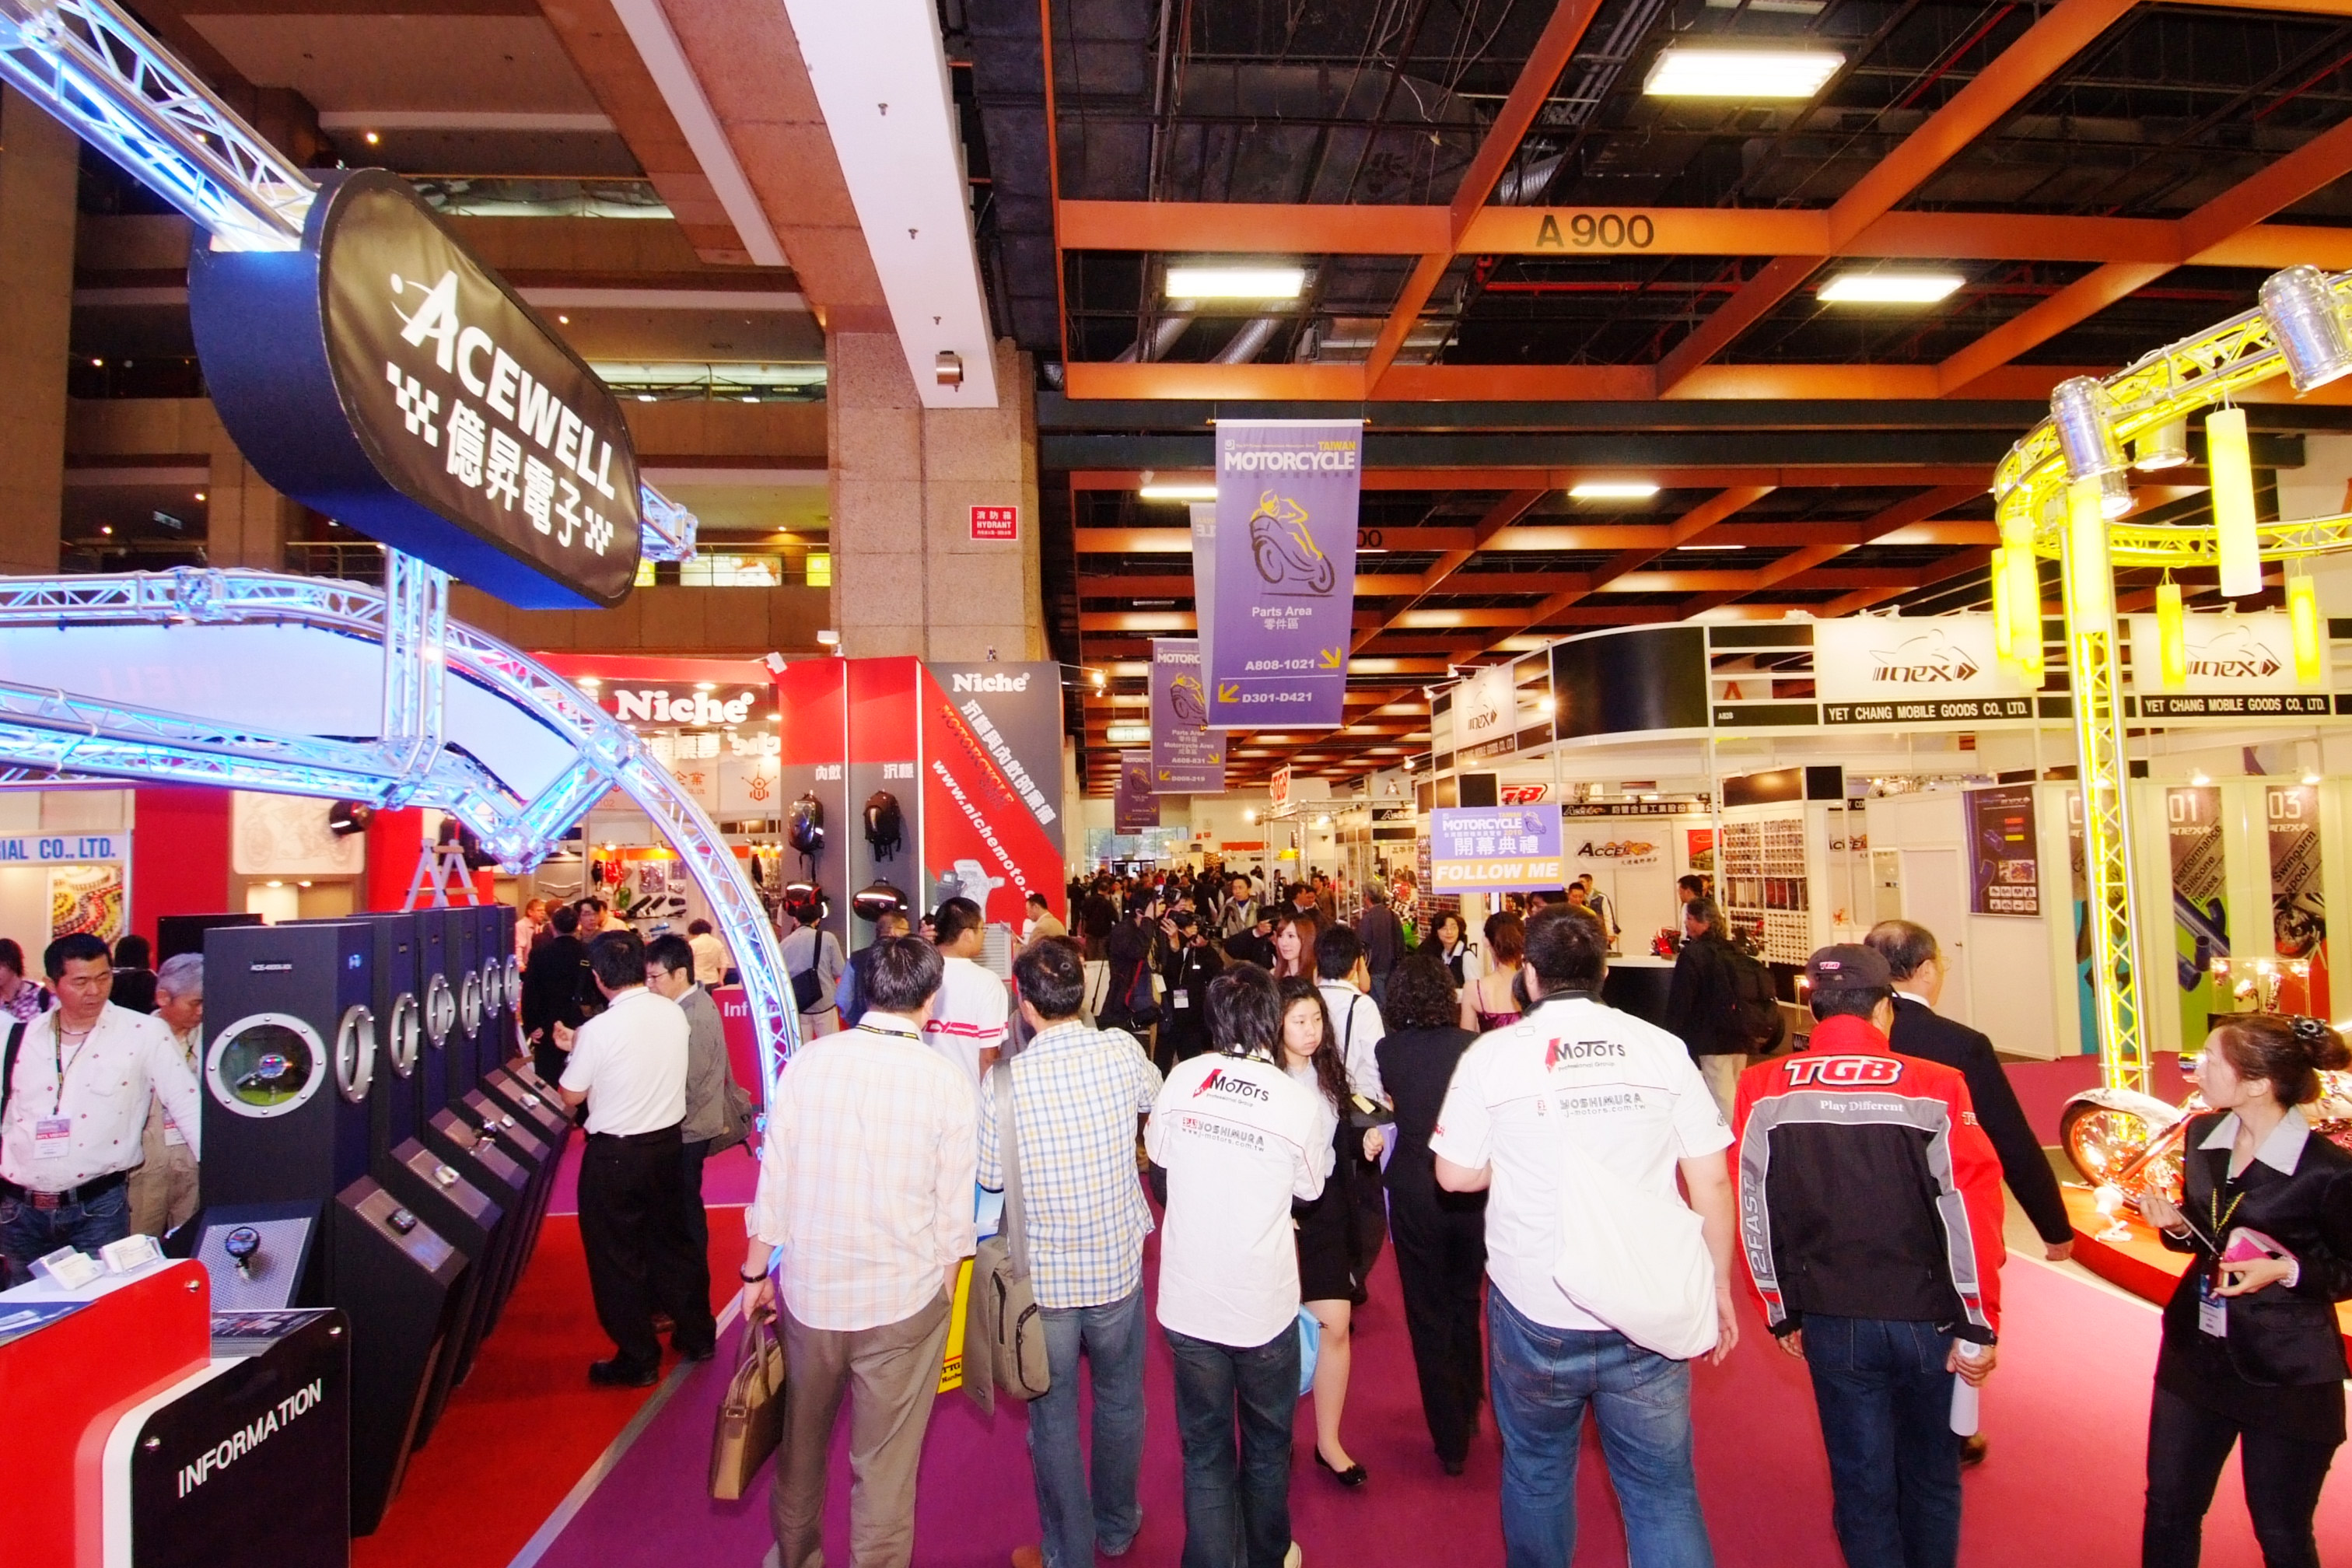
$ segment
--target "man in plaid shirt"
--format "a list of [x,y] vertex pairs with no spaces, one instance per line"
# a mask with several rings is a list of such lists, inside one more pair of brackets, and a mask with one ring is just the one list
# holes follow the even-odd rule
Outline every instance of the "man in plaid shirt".
[[[1033,1287],[1044,1319],[1051,1374],[1049,1391],[1029,1406],[1028,1437],[1044,1542],[1013,1553],[1015,1568],[1092,1568],[1097,1546],[1112,1557],[1128,1551],[1141,1523],[1136,1489],[1144,1435],[1143,1380],[1145,1336],[1140,1255],[1152,1221],[1139,1180],[1135,1150],[1138,1119],[1150,1109],[1162,1079],[1136,1040],[1123,1030],[1090,1028],[1079,1019],[1085,980],[1082,952],[1066,937],[1037,940],[1016,957],[1013,968],[1032,1039],[1020,1053],[999,1063],[982,1088],[978,1175],[982,1187],[1001,1191],[1006,1179],[995,1072],[1012,1073],[1014,1157],[1022,1179]],[[1092,1486],[1079,1441],[1077,1370],[1082,1353],[1090,1364],[1094,1397]]]

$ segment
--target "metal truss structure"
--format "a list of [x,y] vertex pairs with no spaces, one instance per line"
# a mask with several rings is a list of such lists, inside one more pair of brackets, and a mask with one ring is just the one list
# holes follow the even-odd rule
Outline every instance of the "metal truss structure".
[[[0,629],[88,626],[254,624],[299,627],[375,644],[384,649],[383,730],[373,740],[279,732],[160,711],[98,696],[0,684],[0,777],[32,784],[50,774],[180,783],[438,807],[460,818],[503,864],[519,868],[541,860],[611,788],[625,792],[677,848],[736,955],[762,1048],[762,1077],[767,1085],[797,1044],[797,1019],[781,984],[784,967],[765,912],[717,828],[634,733],[595,706],[563,678],[496,639],[446,618],[446,577],[396,556],[392,594],[361,584],[239,570],[0,580]],[[570,745],[577,760],[528,799],[474,759],[442,742],[442,684],[450,675],[488,691],[520,722],[535,722]]]
[[[2116,566],[2185,568],[2216,563],[2217,541],[2210,527],[2108,524],[2095,542],[2105,560],[2077,563],[2072,554],[2084,539],[2068,524],[2067,487],[2070,476],[2053,417],[2037,425],[2014,445],[1997,469],[1994,494],[2004,542],[2060,562],[2083,801],[2093,984],[2104,1082],[2109,1088],[2147,1091],[2147,1052],[2138,981],[2140,952],[2134,852],[2113,592],[2085,615],[2075,592],[2076,568],[2108,578]],[[2257,308],[2146,356],[2101,383],[2111,403],[2110,429],[2124,444],[2286,373],[2288,365],[2267,317]],[[2352,551],[2352,514],[2258,525],[2263,560],[2306,559]],[[2340,315],[2352,301],[2352,271],[2326,279],[2326,291]]]

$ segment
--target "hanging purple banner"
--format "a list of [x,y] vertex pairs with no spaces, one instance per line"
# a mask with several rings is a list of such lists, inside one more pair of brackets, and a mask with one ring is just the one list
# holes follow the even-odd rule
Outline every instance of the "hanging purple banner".
[[1210,696],[1208,721],[1218,728],[1330,728],[1341,725],[1352,623],[1354,564],[1360,479],[1361,422],[1351,421],[1220,421],[1217,426],[1218,489],[1213,579],[1195,582]]
[[1224,734],[1207,727],[1207,707],[1199,641],[1192,638],[1159,638],[1153,640],[1150,675],[1151,790],[1158,794],[1223,793],[1224,786]]
[[1149,751],[1131,751],[1120,752],[1120,771],[1115,796],[1114,833],[1124,835],[1142,832],[1160,826],[1159,801],[1152,792],[1151,754]]

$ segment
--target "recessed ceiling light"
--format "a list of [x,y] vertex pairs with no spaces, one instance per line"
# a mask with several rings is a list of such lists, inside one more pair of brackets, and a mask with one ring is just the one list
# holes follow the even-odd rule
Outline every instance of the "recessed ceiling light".
[[1843,272],[1826,281],[1817,292],[1822,303],[1895,304],[1925,304],[1941,301],[1962,287],[1966,279],[1955,273],[1891,272]]
[[364,132],[363,139],[367,145],[373,146],[380,144],[381,139],[379,133],[373,131]]
[[1304,268],[1274,266],[1179,266],[1166,270],[1164,296],[1171,300],[1286,300],[1298,298],[1304,288],[1306,274]]
[[1746,549],[1745,545],[1735,543],[1706,543],[1702,544],[1682,544],[1675,547],[1677,551],[1687,552],[1714,552],[1740,551]]
[[1646,95],[1744,100],[1810,100],[1844,63],[1844,56],[1835,51],[1675,46],[1661,51],[1645,79],[1643,89]]
[[1573,500],[1645,500],[1654,498],[1659,493],[1660,486],[1655,482],[1642,480],[1587,480],[1573,485],[1569,492]]
[[1213,483],[1151,482],[1140,486],[1138,492],[1140,499],[1151,501],[1180,501],[1215,500],[1218,488]]

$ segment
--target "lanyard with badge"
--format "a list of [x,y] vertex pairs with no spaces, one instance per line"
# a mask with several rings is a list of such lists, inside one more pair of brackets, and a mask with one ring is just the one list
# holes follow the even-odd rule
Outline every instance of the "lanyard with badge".
[[2227,1299],[2218,1294],[2221,1279],[2221,1237],[2246,1194],[2242,1189],[2223,1206],[2221,1196],[2227,1182],[2217,1183],[2209,1194],[2208,1215],[2210,1229],[2200,1226],[2185,1201],[2179,1211],[2194,1239],[2209,1257],[2198,1274],[2198,1325],[2200,1332],[2217,1337],[2227,1337]]
[[80,1032],[80,1037],[70,1058],[64,1053],[63,1039],[67,1032],[60,1016],[53,1026],[53,1055],[57,1075],[51,1116],[35,1118],[35,1157],[37,1161],[65,1158],[70,1144],[72,1120],[62,1115],[62,1099],[68,1072],[86,1048],[97,1025]]

